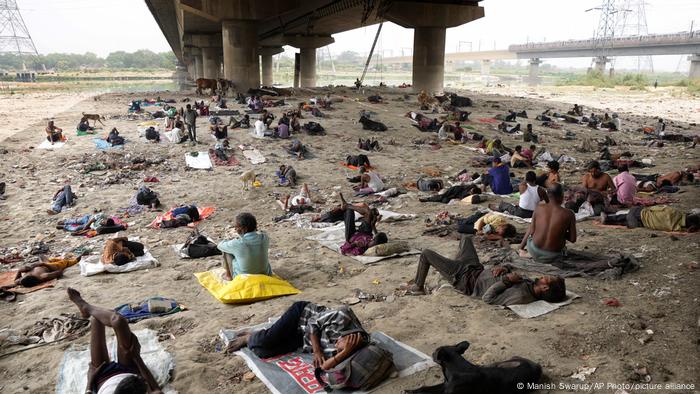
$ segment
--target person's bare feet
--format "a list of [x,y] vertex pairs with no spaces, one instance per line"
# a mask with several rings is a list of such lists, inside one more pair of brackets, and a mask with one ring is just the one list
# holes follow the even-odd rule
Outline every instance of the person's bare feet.
[[83,318],[87,318],[91,316],[89,312],[88,309],[89,304],[83,299],[78,291],[72,288],[68,288],[67,291],[69,299],[77,306],[80,311]]
[[226,349],[226,353],[230,353],[235,352],[247,346],[249,338],[250,338],[250,333],[246,333],[246,334],[239,336],[234,340],[229,343]]
[[55,215],[58,213],[50,209],[47,209],[47,214],[51,215]]

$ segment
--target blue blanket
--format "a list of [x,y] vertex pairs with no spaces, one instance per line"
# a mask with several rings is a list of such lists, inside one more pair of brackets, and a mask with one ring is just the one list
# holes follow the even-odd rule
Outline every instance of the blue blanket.
[[96,148],[100,150],[115,149],[123,149],[124,145],[113,145],[105,140],[104,140],[100,138],[94,138],[93,141],[95,144]]

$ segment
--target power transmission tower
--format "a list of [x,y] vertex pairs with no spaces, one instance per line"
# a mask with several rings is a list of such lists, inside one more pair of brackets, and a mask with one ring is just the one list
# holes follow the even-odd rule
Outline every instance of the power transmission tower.
[[0,0],[0,54],[7,53],[14,53],[22,59],[23,69],[26,70],[26,64],[24,60],[26,55],[33,56],[39,56],[32,39],[20,13],[16,0]]
[[[649,35],[645,8],[647,4],[644,0],[622,0],[622,6],[621,8],[622,16],[620,20],[618,31],[620,36],[640,36]],[[653,74],[653,64],[651,56],[637,56],[637,72],[640,72],[644,69],[649,69]]]
[[600,17],[598,22],[598,26],[594,34],[593,47],[597,55],[593,60],[596,69],[602,73],[604,72],[605,64],[611,61],[608,54],[613,45],[613,41],[616,36],[616,31],[615,33],[617,15],[619,11],[616,7],[615,0],[603,0],[600,6],[585,10],[587,12],[595,10],[600,11]]

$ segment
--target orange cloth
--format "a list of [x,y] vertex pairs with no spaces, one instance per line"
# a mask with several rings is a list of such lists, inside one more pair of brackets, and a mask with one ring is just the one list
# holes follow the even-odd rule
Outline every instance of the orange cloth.
[[118,238],[108,239],[105,244],[103,250],[101,258],[101,262],[104,264],[113,264],[115,255],[122,253],[128,257],[130,262],[136,258],[131,251],[123,245],[128,239],[125,237],[120,237]]

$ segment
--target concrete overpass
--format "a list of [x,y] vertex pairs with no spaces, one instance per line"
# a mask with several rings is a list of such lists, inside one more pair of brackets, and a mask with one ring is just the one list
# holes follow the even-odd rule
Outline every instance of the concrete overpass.
[[[606,64],[610,61],[609,57],[618,56],[677,55],[689,54],[691,63],[689,78],[700,78],[700,34],[693,32],[683,32],[681,33],[622,37],[607,41],[605,46],[601,47],[600,43],[592,39],[584,40],[572,40],[541,43],[532,43],[508,46],[508,50],[450,53],[445,55],[445,62],[482,60],[482,66],[487,68],[491,61],[507,59],[530,59],[530,71],[529,76],[532,82],[537,80],[538,69],[542,58],[559,58],[594,57],[595,67],[603,73]],[[382,59],[383,64],[405,64],[410,63],[410,57],[394,57]]]
[[316,82],[316,49],[334,43],[333,34],[388,20],[406,28],[414,28],[413,69],[413,88],[434,91],[443,90],[446,28],[458,26],[484,16],[484,9],[478,5],[480,0],[266,0],[144,0],[180,62],[193,79],[222,77],[233,81],[238,91],[260,87],[262,63],[262,85],[272,85],[272,55],[282,52],[282,45],[288,45],[301,49],[294,69],[299,71],[299,86],[312,88]]

